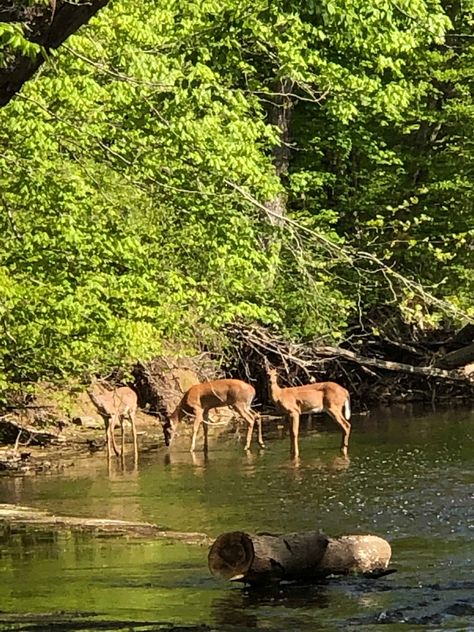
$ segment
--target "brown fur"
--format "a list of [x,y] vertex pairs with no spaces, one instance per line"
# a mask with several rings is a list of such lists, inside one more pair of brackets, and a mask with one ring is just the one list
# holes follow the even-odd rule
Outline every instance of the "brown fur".
[[184,394],[176,409],[170,417],[171,437],[175,434],[177,424],[186,416],[194,416],[194,421],[191,451],[195,450],[196,439],[199,428],[203,425],[204,431],[205,446],[207,446],[207,427],[209,410],[222,407],[229,407],[236,411],[248,424],[247,438],[245,448],[249,450],[255,421],[258,427],[258,439],[260,446],[264,447],[261,430],[261,423],[260,416],[251,410],[251,404],[255,396],[255,389],[249,384],[240,380],[232,379],[221,379],[194,385]]
[[275,405],[289,420],[290,424],[291,446],[292,452],[295,457],[299,457],[299,447],[298,443],[300,415],[313,412],[327,412],[342,429],[341,453],[347,457],[348,444],[351,428],[349,421],[350,415],[350,395],[346,389],[334,382],[323,382],[294,387],[280,388],[277,381],[277,373],[275,369],[266,368],[269,381],[270,395]]
[[134,453],[136,458],[138,452],[135,420],[135,416],[137,408],[137,395],[130,387],[119,387],[112,390],[108,390],[102,385],[97,383],[88,391],[88,395],[102,417],[105,425],[107,450],[108,456],[111,456],[112,448],[117,456],[119,453],[115,439],[115,426],[119,422],[121,430],[121,456],[123,456],[124,450],[124,421],[127,417],[131,425],[134,447]]

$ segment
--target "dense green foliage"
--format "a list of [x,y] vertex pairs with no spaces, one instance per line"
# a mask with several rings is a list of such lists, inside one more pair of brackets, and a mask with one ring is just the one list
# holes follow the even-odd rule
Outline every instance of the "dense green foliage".
[[[282,1],[212,0],[169,3],[117,0],[65,44],[0,114],[0,230],[0,315],[3,331],[0,341],[0,390],[10,382],[59,377],[121,365],[157,354],[167,341],[195,350],[201,343],[216,345],[223,325],[237,317],[277,324],[291,336],[341,338],[354,314],[360,317],[389,302],[395,315],[424,327],[472,311],[473,217],[472,157],[474,146],[472,0],[460,7],[431,0],[401,0],[397,5],[378,0]],[[273,160],[282,135],[271,120],[283,79],[292,86],[283,98],[289,121],[289,168],[278,171]],[[273,220],[265,210],[277,198],[285,200],[289,223]]]

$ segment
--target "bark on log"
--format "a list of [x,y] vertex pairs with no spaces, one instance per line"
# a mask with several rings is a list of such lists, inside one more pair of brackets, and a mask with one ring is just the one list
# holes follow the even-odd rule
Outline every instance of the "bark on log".
[[363,573],[376,575],[387,574],[387,569],[391,556],[391,548],[387,540],[371,535],[354,535],[330,538],[318,532],[295,533],[279,536],[267,534],[255,535],[238,531],[221,534],[213,544],[208,554],[208,564],[210,572],[219,578],[253,584],[262,583],[274,583],[283,580],[298,580],[319,579],[335,574]]

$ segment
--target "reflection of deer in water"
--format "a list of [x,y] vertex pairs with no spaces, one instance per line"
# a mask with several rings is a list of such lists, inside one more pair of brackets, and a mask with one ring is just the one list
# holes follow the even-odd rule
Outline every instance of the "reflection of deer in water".
[[195,450],[196,440],[199,429],[203,425],[204,435],[204,445],[206,450],[208,425],[212,425],[208,418],[209,410],[222,407],[229,407],[236,411],[248,424],[247,435],[245,449],[249,451],[252,438],[253,429],[256,421],[258,429],[258,441],[260,446],[264,447],[262,435],[260,415],[251,410],[250,406],[255,396],[255,389],[249,384],[240,380],[232,379],[221,379],[194,385],[186,391],[175,410],[164,425],[165,441],[168,444],[175,434],[178,423],[187,415],[194,416],[194,420],[191,451]]
[[87,392],[98,412],[103,419],[105,424],[107,453],[109,457],[112,455],[112,448],[116,455],[120,455],[115,440],[115,427],[119,422],[121,430],[121,450],[120,454],[123,458],[124,452],[124,423],[127,418],[131,426],[134,448],[134,454],[136,459],[138,453],[137,438],[135,422],[135,416],[137,408],[137,395],[130,387],[119,387],[109,390],[103,384],[95,383]]
[[351,429],[351,425],[349,421],[351,413],[350,406],[350,395],[346,389],[334,382],[326,382],[314,383],[301,386],[282,388],[278,386],[276,369],[272,368],[266,362],[266,370],[269,380],[269,388],[271,397],[275,405],[288,419],[290,423],[291,451],[296,459],[299,455],[299,447],[298,443],[300,414],[327,412],[342,429],[341,454],[347,458],[348,448],[348,443]]

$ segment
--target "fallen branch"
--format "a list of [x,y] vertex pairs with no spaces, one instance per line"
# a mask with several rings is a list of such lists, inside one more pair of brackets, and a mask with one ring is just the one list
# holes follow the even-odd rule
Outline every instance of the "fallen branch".
[[328,358],[344,358],[353,362],[366,366],[371,366],[386,370],[409,373],[431,377],[438,377],[455,381],[465,381],[465,377],[462,373],[426,366],[415,366],[403,363],[372,358],[365,357],[351,351],[337,347],[324,346],[326,347],[315,347],[314,350],[315,355]]
[[461,368],[473,362],[474,362],[474,343],[448,353],[437,360],[434,366],[446,369],[456,369]]
[[257,390],[257,398],[264,403],[268,402],[266,379],[263,367],[266,361],[278,368],[283,385],[307,384],[312,381],[334,381],[346,387],[351,393],[356,410],[373,404],[416,401],[468,400],[472,398],[474,382],[470,371],[463,369],[450,370],[446,367],[436,365],[438,350],[434,353],[420,343],[399,343],[378,337],[356,338],[354,347],[348,348],[349,340],[343,348],[314,343],[295,343],[285,340],[277,333],[268,328],[254,324],[233,323],[227,327],[228,338],[233,342],[230,361],[235,368],[234,376],[252,381]]

